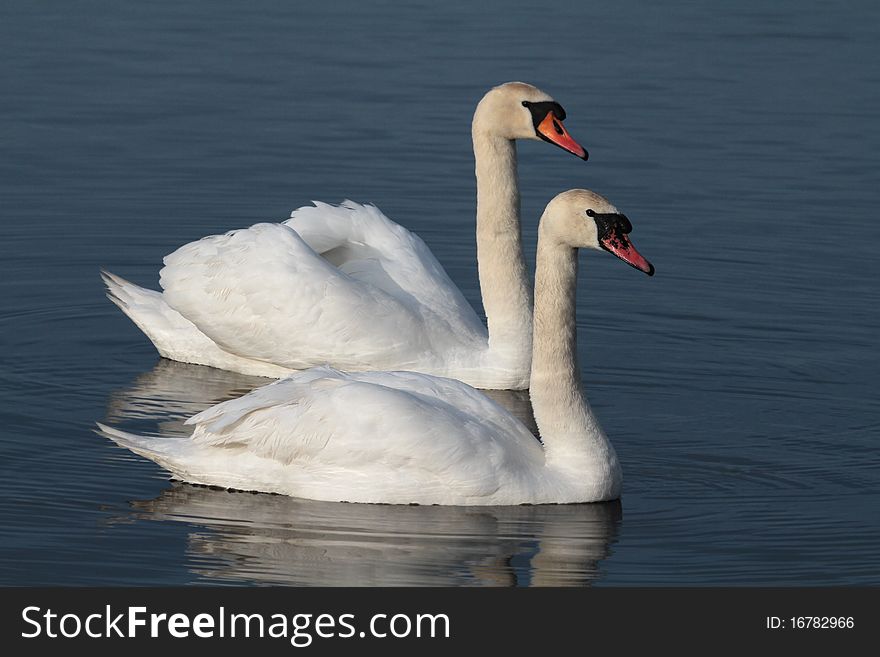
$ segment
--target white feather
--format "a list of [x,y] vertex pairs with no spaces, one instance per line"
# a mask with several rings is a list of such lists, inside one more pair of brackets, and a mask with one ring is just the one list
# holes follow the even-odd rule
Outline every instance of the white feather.
[[261,224],[187,244],[168,256],[159,278],[164,294],[147,291],[110,274],[104,275],[110,296],[168,358],[272,378],[326,363],[347,370],[405,369],[457,378],[482,388],[525,389],[528,385],[531,340],[531,305],[529,284],[522,252],[514,139],[537,139],[533,118],[522,101],[547,102],[553,99],[528,84],[510,83],[491,89],[480,102],[474,115],[473,134],[477,182],[477,244],[483,304],[487,314],[488,330],[421,239],[384,216],[376,207],[346,201],[337,207],[320,202],[297,210],[282,224]]
[[344,373],[325,367],[297,373],[238,398],[212,407],[187,421],[195,427],[190,441],[173,438],[142,438],[100,425],[103,432],[115,442],[153,460],[185,481],[283,494],[313,499],[361,502],[442,504],[505,504],[523,501],[511,496],[538,483],[511,474],[543,469],[544,456],[540,443],[517,419],[483,394],[461,382],[409,372]]
[[[558,195],[547,207],[539,229],[535,303],[535,340],[530,393],[543,446],[524,424],[486,395],[460,381],[420,373],[391,371],[345,373],[327,366],[302,371],[201,412],[186,421],[194,427],[190,440],[141,438],[101,426],[105,434],[119,444],[153,460],[187,482],[284,494],[318,500],[403,504],[492,505],[589,502],[615,499],[620,493],[621,476],[616,454],[587,403],[578,372],[574,309],[577,247],[599,248],[597,224],[588,218],[584,210],[615,211],[605,199],[583,189]],[[276,225],[277,244],[300,243]],[[235,248],[237,233],[223,239],[223,247]]]

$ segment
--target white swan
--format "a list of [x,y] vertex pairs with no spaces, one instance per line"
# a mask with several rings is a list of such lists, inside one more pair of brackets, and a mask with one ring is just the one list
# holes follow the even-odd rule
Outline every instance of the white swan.
[[324,363],[349,371],[403,369],[453,377],[482,388],[527,389],[531,343],[531,294],[521,246],[515,139],[544,139],[586,160],[587,153],[563,128],[564,109],[547,94],[525,83],[506,83],[487,92],[475,111],[472,128],[477,184],[477,250],[481,288],[489,332],[422,240],[383,215],[377,208],[348,201],[337,207],[321,203],[297,209],[284,224],[263,224],[187,244],[165,258],[160,277],[164,293],[146,290],[104,271],[109,297],[139,326],[165,358],[275,378]]
[[557,195],[546,208],[539,227],[534,316],[534,338],[530,392],[543,446],[519,421],[476,389],[456,380],[409,372],[372,372],[348,374],[325,367],[310,369],[205,410],[187,421],[195,427],[191,439],[139,437],[100,425],[103,432],[115,442],[162,465],[183,481],[332,501],[473,505],[592,502],[616,499],[620,495],[621,473],[615,451],[600,427],[584,395],[576,355],[575,295],[578,247],[603,248],[650,275],[654,268],[634,249],[628,238],[630,222],[602,197],[583,189]]

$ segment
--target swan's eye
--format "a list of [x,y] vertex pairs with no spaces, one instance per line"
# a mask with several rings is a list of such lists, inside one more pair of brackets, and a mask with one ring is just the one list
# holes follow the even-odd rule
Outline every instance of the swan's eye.
[[596,216],[595,212],[591,209],[587,209],[586,212],[587,215],[591,217],[595,217]]
[[528,101],[524,100],[523,102],[522,100],[522,106],[527,108],[532,104]]

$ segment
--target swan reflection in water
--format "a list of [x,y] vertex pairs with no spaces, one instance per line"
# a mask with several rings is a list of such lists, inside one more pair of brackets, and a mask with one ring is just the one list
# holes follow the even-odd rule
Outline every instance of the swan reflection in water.
[[154,500],[132,502],[134,519],[172,520],[193,526],[188,538],[189,568],[201,578],[214,581],[321,586],[434,586],[457,585],[509,586],[585,586],[600,576],[600,562],[608,556],[621,516],[620,502],[601,504],[486,507],[403,506],[321,502],[276,495],[219,490],[175,481]]
[[[600,576],[600,562],[609,556],[621,519],[621,503],[491,507],[403,506],[323,502],[273,495],[218,490],[175,481],[155,499],[132,502],[132,519],[182,522],[191,526],[187,547],[190,570],[202,579],[235,583],[310,585],[354,585],[425,586],[464,585],[503,586],[587,586]],[[106,420],[119,425],[154,423],[159,435],[188,437],[191,432],[183,420],[211,405],[243,394],[268,380],[162,359],[153,370],[138,377],[130,387],[111,396]],[[527,393],[492,391],[492,397],[526,422],[525,413],[531,414]]]

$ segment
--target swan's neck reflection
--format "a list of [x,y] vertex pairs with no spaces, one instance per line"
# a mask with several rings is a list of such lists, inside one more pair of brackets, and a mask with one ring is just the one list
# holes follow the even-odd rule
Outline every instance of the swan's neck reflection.
[[[155,499],[132,502],[134,518],[185,522],[193,528],[188,537],[189,568],[201,578],[220,581],[304,585],[395,585],[580,586],[589,584],[601,575],[600,562],[608,556],[621,519],[620,502],[605,504],[499,507],[417,507],[319,502],[272,495],[230,492],[174,482]],[[188,437],[192,431],[182,421],[211,405],[243,394],[269,380],[161,359],[152,371],[142,374],[131,386],[114,394],[109,402],[107,421],[135,431]],[[490,391],[490,396],[535,430],[527,392]]]

